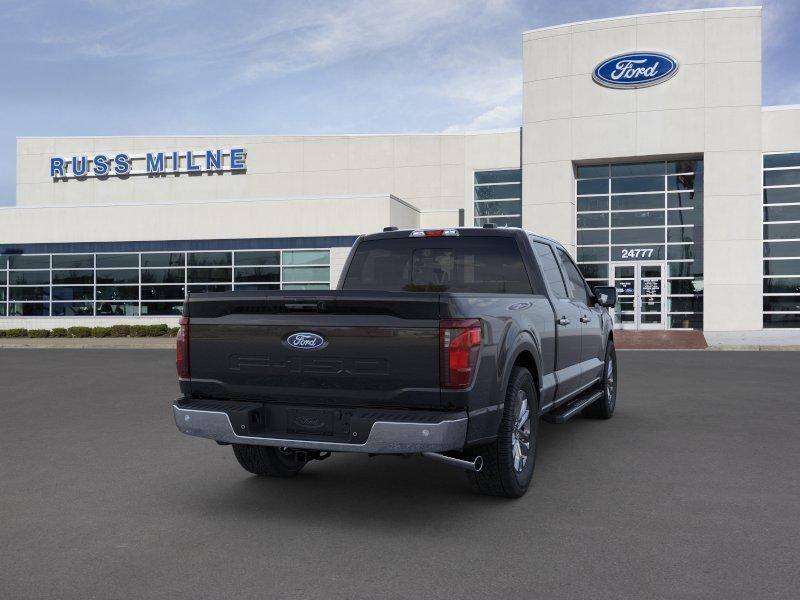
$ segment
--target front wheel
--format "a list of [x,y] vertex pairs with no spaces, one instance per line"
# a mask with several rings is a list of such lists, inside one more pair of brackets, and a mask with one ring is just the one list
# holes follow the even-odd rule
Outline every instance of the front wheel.
[[247,471],[256,475],[276,477],[292,477],[301,471],[306,464],[297,460],[296,453],[288,449],[264,446],[252,445],[233,444],[233,452],[240,465]]
[[535,466],[537,436],[539,417],[539,399],[532,375],[527,369],[520,367],[513,367],[506,393],[504,411],[496,441],[486,445],[472,449],[470,453],[476,456],[481,455],[483,459],[483,466],[480,472],[470,474],[481,493],[489,495],[517,498],[525,494],[530,484]]
[[612,417],[615,409],[617,393],[617,361],[614,342],[610,339],[607,344],[603,375],[599,385],[603,393],[601,397],[582,411],[583,415],[590,418],[607,419]]

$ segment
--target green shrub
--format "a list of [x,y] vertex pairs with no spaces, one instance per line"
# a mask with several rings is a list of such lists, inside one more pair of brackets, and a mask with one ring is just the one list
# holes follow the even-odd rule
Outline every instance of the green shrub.
[[131,330],[131,325],[117,324],[119,325],[113,325],[109,328],[111,337],[126,337],[130,336]]
[[70,337],[66,328],[53,328],[50,332],[50,337],[55,337],[59,338]]
[[0,338],[6,337],[6,330],[2,329],[0,329]]
[[50,337],[50,331],[46,329],[32,329],[28,331],[28,337],[33,338],[45,338]]
[[179,331],[179,327],[172,327],[174,328],[169,328],[168,335],[168,336],[172,337],[176,337]]
[[111,327],[94,327],[91,331],[91,336],[95,338],[101,338],[110,337],[112,334]]
[[68,333],[70,337],[79,338],[86,338],[91,337],[92,333],[92,329],[88,327],[82,326],[76,326],[68,328]]
[[147,330],[146,336],[150,337],[161,337],[167,335],[169,331],[169,327],[165,324],[159,324],[157,325],[150,325],[146,326]]
[[28,330],[24,328],[12,328],[5,330],[5,337],[16,338],[27,337],[28,333]]
[[130,337],[147,337],[147,326],[143,325],[132,325],[130,328]]

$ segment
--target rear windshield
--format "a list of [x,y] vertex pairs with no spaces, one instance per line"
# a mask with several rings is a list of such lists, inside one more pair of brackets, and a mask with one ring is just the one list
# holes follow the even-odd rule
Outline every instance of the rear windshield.
[[516,241],[510,237],[487,237],[403,238],[366,241],[359,244],[343,283],[343,290],[494,293],[492,294],[530,294],[532,290]]

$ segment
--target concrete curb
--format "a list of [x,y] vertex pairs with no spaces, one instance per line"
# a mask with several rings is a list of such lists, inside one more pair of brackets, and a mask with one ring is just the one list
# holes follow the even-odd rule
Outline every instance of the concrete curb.
[[650,351],[669,352],[678,351],[682,352],[725,351],[800,351],[800,345],[717,345],[715,346],[710,346],[704,349],[690,348],[616,348],[618,352]]
[[153,338],[0,338],[0,349],[6,348],[13,349],[146,349],[174,349],[176,342],[174,337],[155,337]]
[[708,350],[725,351],[800,351],[800,345],[763,345],[754,344],[752,345],[743,345],[721,344],[722,345],[709,346]]

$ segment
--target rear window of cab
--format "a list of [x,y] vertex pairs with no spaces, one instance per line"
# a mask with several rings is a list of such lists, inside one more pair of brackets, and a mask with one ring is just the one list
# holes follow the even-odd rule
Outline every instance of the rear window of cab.
[[426,292],[453,292],[507,294],[532,294],[532,287],[516,240],[511,237],[473,237],[397,238],[364,241],[357,247],[341,289],[348,290]]

